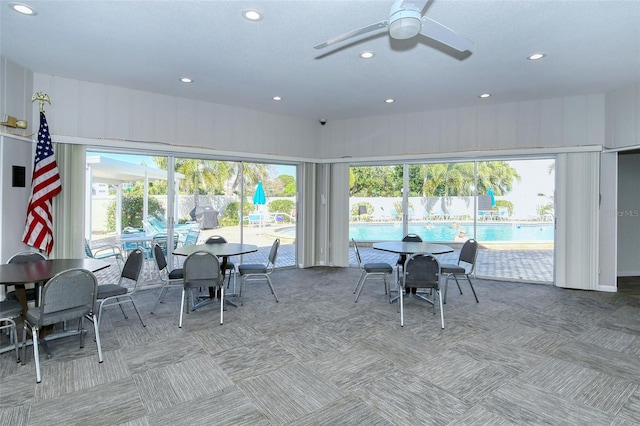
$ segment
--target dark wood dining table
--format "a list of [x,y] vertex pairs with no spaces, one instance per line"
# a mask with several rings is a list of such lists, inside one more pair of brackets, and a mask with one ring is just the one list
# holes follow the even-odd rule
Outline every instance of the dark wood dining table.
[[41,260],[33,262],[4,264],[0,264],[0,285],[10,285],[32,283],[43,283],[47,281],[57,274],[66,270],[78,268],[86,269],[95,272],[106,268],[111,265],[103,260],[87,258],[82,258],[78,259],[55,259]]
[[[258,251],[258,245],[239,243],[207,243],[179,247],[173,250],[173,255],[187,256],[198,251],[206,251],[222,259],[221,265],[221,269],[223,276],[223,283],[226,272],[226,267],[229,257],[256,252]],[[210,287],[210,300],[215,298],[214,290]],[[235,292],[235,287],[234,290],[231,294],[227,294],[228,297],[238,296]],[[225,301],[233,306],[237,306],[236,304],[228,300]]]
[[[50,279],[59,273],[71,269],[81,268],[94,272],[102,270],[110,266],[108,262],[99,259],[83,258],[75,259],[56,259],[40,260],[32,262],[20,263],[0,264],[0,285],[10,286],[11,285],[33,283],[38,287],[42,286]],[[68,336],[73,334],[77,334],[77,331],[65,331],[67,332],[46,335],[46,340]],[[50,353],[45,344],[44,349],[50,356]],[[25,313],[27,307],[23,306]],[[30,342],[22,342],[26,345]],[[37,288],[37,293],[41,290]],[[46,330],[43,334],[47,334]],[[4,351],[4,347],[0,352]]]

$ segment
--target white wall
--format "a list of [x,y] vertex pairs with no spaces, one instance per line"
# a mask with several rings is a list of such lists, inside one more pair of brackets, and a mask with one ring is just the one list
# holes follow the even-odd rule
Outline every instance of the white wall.
[[[0,132],[8,132],[0,135],[0,196],[2,213],[0,217],[0,262],[5,262],[14,252],[28,248],[21,240],[25,222],[27,206],[31,190],[30,186],[33,163],[33,144],[30,138],[15,137],[6,133],[10,132],[22,135],[27,135],[33,131],[31,112],[31,97],[33,93],[33,75],[30,71],[11,62],[0,56],[0,114],[7,114],[20,119],[25,119],[29,121],[27,130],[7,128],[0,126]],[[25,167],[25,188],[12,187],[12,169],[13,165]]]
[[606,146],[610,148],[619,148],[640,145],[640,82],[611,92],[607,93],[606,98]]
[[324,158],[341,158],[347,156],[355,158],[412,155],[425,158],[436,153],[452,153],[468,151],[488,151],[542,147],[547,148],[605,145],[605,94],[590,95],[506,104],[498,104],[473,108],[464,108],[344,120],[335,120],[320,129]]
[[618,157],[618,203],[616,211],[618,228],[617,237],[618,260],[617,265],[619,276],[640,276],[640,153],[628,154],[620,153]]
[[40,74],[35,73],[34,85],[38,90],[49,94],[54,104],[47,116],[51,124],[54,142],[57,135],[96,139],[114,139],[112,146],[128,146],[121,140],[150,142],[173,145],[173,147],[162,146],[158,148],[178,150],[178,146],[195,147],[218,151],[230,151],[241,154],[259,154],[289,157],[316,158],[320,155],[316,137],[317,121],[261,112],[175,97]]

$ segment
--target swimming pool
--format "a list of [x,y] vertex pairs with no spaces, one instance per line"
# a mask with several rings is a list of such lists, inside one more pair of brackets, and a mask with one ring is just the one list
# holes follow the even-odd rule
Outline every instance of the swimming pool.
[[[477,223],[476,228],[476,240],[486,242],[516,242],[521,241],[544,242],[554,242],[554,228],[552,223],[505,223]],[[447,223],[412,222],[408,228],[408,232],[417,234],[425,241],[453,241],[463,227],[467,233],[467,238],[473,238],[473,222]],[[371,241],[400,240],[403,236],[402,224],[398,223],[352,223],[349,227],[349,238],[358,241]],[[295,238],[295,227],[286,227],[278,230],[279,235]]]

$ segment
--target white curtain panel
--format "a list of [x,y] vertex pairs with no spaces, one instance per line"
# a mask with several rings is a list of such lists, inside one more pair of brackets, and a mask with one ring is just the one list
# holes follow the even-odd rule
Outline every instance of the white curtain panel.
[[560,287],[589,290],[597,290],[599,283],[599,198],[600,152],[563,153],[558,155],[556,162],[556,192],[555,199],[556,217],[555,264],[555,285]]
[[66,144],[55,143],[54,150],[62,184],[62,191],[53,199],[53,228],[54,244],[50,258],[81,258],[85,257],[84,250],[85,197],[86,163],[86,150],[84,145]]

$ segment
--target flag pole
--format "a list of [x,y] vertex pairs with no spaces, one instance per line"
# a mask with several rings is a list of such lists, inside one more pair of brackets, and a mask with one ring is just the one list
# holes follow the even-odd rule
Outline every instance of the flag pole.
[[40,117],[40,125],[37,144],[35,151],[34,163],[31,187],[31,194],[27,208],[25,228],[22,238],[23,243],[49,255],[53,247],[53,199],[62,189],[61,181],[54,155],[50,133],[44,111],[44,102],[51,103],[50,98],[46,93],[38,92],[32,96],[32,102],[39,101]]
[[50,104],[52,104],[51,103],[49,95],[41,92],[36,92],[32,97],[32,102],[35,102],[37,99],[39,102],[39,110],[40,112],[44,112],[44,103],[46,102]]

